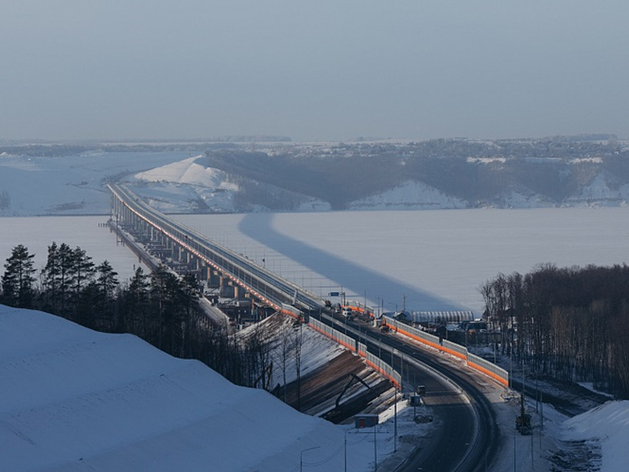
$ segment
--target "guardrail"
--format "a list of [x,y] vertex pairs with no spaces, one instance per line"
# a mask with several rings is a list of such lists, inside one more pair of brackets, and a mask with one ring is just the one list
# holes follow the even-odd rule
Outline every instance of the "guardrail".
[[391,318],[386,318],[385,321],[387,326],[393,331],[429,346],[442,352],[445,352],[465,361],[468,366],[490,377],[506,387],[509,387],[509,373],[504,369],[480,357],[469,352],[466,347],[460,345],[440,338],[431,334],[400,322]]
[[387,363],[370,352],[366,352],[365,358],[368,365],[374,369],[379,372],[390,380],[395,384],[397,388],[400,388],[402,380],[401,375],[396,371]]
[[355,353],[358,353],[356,342],[356,340],[338,331],[332,327],[323,323],[315,318],[310,317],[308,324],[314,329],[320,333],[340,344]]
[[344,334],[332,327],[323,323],[315,318],[310,317],[308,324],[318,332],[347,348],[361,357],[365,358],[366,364],[390,380],[397,388],[401,388],[401,375],[391,366],[368,351],[368,349],[366,345],[351,337]]
[[467,362],[469,366],[489,376],[505,386],[509,387],[509,373],[504,369],[478,356],[468,352],[468,357]]

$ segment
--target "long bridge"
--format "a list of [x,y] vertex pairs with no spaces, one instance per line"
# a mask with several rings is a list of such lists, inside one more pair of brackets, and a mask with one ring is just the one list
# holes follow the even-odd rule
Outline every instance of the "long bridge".
[[[432,445],[414,453],[399,470],[437,470],[484,471],[499,448],[500,436],[490,402],[469,375],[445,366],[407,339],[412,339],[465,360],[468,366],[489,376],[503,385],[508,385],[508,374],[490,363],[469,354],[466,349],[396,322],[390,324],[393,331],[403,336],[389,336],[368,328],[353,325],[346,320],[341,325],[326,308],[324,300],[238,254],[171,219],[149,206],[123,185],[110,183],[108,187],[112,195],[112,220],[120,228],[135,235],[141,243],[150,246],[198,275],[201,280],[218,277],[244,290],[257,299],[289,315],[309,318],[313,327],[322,331],[336,327],[347,330],[343,343],[368,359],[368,363],[381,372],[403,372],[407,383],[411,377],[421,376],[433,391],[442,391],[432,399],[432,407],[440,416],[442,426]],[[384,353],[383,358],[369,360],[368,351]],[[388,358],[388,366],[381,367],[384,358]],[[438,378],[447,377],[447,381]]]
[[169,255],[174,261],[185,265],[197,274],[200,280],[206,280],[218,276],[243,289],[259,300],[268,304],[278,310],[294,314],[317,312],[324,308],[324,301],[293,283],[263,268],[241,255],[170,219],[144,202],[122,185],[110,183],[108,187],[112,195],[112,218],[119,227],[140,237],[142,243],[158,248],[161,252]]

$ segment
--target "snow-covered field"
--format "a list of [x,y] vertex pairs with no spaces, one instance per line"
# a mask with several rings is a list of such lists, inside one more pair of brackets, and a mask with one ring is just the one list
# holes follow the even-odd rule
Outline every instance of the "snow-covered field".
[[11,199],[8,208],[0,208],[0,216],[61,215],[109,214],[110,196],[103,183],[104,179],[150,169],[190,157],[187,152],[116,152],[108,153],[95,151],[79,155],[56,157],[45,156],[35,157],[16,155],[0,154],[0,191],[6,192]]

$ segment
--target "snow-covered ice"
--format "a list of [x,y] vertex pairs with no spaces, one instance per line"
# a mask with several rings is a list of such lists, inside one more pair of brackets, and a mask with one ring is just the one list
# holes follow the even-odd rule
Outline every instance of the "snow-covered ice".
[[35,254],[34,266],[38,271],[45,266],[47,257],[47,248],[53,241],[58,244],[65,243],[73,248],[80,246],[97,266],[106,259],[118,273],[118,278],[121,283],[126,282],[134,274],[136,267],[142,267],[145,273],[149,271],[128,248],[117,243],[117,238],[105,224],[109,216],[58,216],[56,217],[10,217],[0,218],[0,260],[2,264],[11,254],[12,249],[21,243],[28,248],[30,254]]
[[517,271],[527,273],[540,263],[553,263],[559,266],[624,264],[629,260],[629,208],[557,208],[512,210],[490,209],[418,211],[394,211],[334,212],[303,214],[292,213],[232,215],[176,215],[176,219],[257,262],[272,270],[321,295],[342,289],[360,302],[365,298],[374,306],[383,305],[386,311],[403,308],[420,311],[429,310],[470,309],[481,315],[483,303],[478,287],[501,272],[507,274]]

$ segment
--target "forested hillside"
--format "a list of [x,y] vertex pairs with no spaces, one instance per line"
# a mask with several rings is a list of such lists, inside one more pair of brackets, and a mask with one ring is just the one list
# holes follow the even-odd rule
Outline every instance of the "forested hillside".
[[[128,284],[120,286],[118,275],[106,260],[96,265],[81,247],[72,248],[65,243],[57,244],[53,242],[48,248],[46,265],[38,274],[33,263],[33,256],[24,245],[17,245],[5,262],[0,287],[0,303],[13,307],[36,309],[60,316],[89,328],[108,333],[128,333],[136,335],[158,348],[176,357],[198,359],[237,385],[256,387],[269,361],[269,347],[256,332],[244,342],[211,324],[206,316],[197,309],[198,297],[196,276],[189,274],[179,277],[163,265],[147,276],[139,267]],[[262,382],[263,389],[269,387]]]
[[[384,141],[341,143],[294,143],[278,138],[273,142],[249,142],[220,141],[158,143],[32,144],[0,146],[0,216],[15,216],[53,214],[107,214],[109,202],[104,184],[111,180],[123,180],[133,186],[136,193],[163,211],[205,213],[276,211],[308,211],[390,209],[514,208],[593,206],[619,206],[629,203],[629,145],[611,135],[589,135],[585,136],[511,140],[440,139],[416,142]],[[198,181],[182,181],[180,174],[149,179],[145,177],[155,170],[194,158],[208,172],[222,175],[222,182],[213,187]]]
[[271,209],[285,209],[288,204],[285,197],[275,207],[271,198],[264,197],[280,190],[329,202],[332,209],[360,208],[363,200],[389,192],[389,204],[422,205],[422,196],[412,197],[400,191],[398,196],[391,196],[391,192],[411,182],[431,191],[438,207],[449,208],[453,198],[467,207],[543,207],[593,205],[621,205],[629,199],[629,150],[611,137],[591,136],[576,138],[551,138],[542,140],[476,141],[462,139],[438,140],[402,144],[370,143],[340,144],[327,147],[284,147],[271,152],[257,152],[240,149],[207,151],[204,159],[197,161],[205,166],[226,171],[241,190],[241,205],[252,204],[248,196],[259,199]]
[[629,267],[625,265],[608,267],[560,268],[546,263],[527,275],[516,273],[507,276],[500,274],[482,286],[481,290],[486,306],[484,315],[493,327],[501,331],[501,352],[526,365],[531,373],[562,380],[592,382],[599,389],[629,398],[629,286]]

